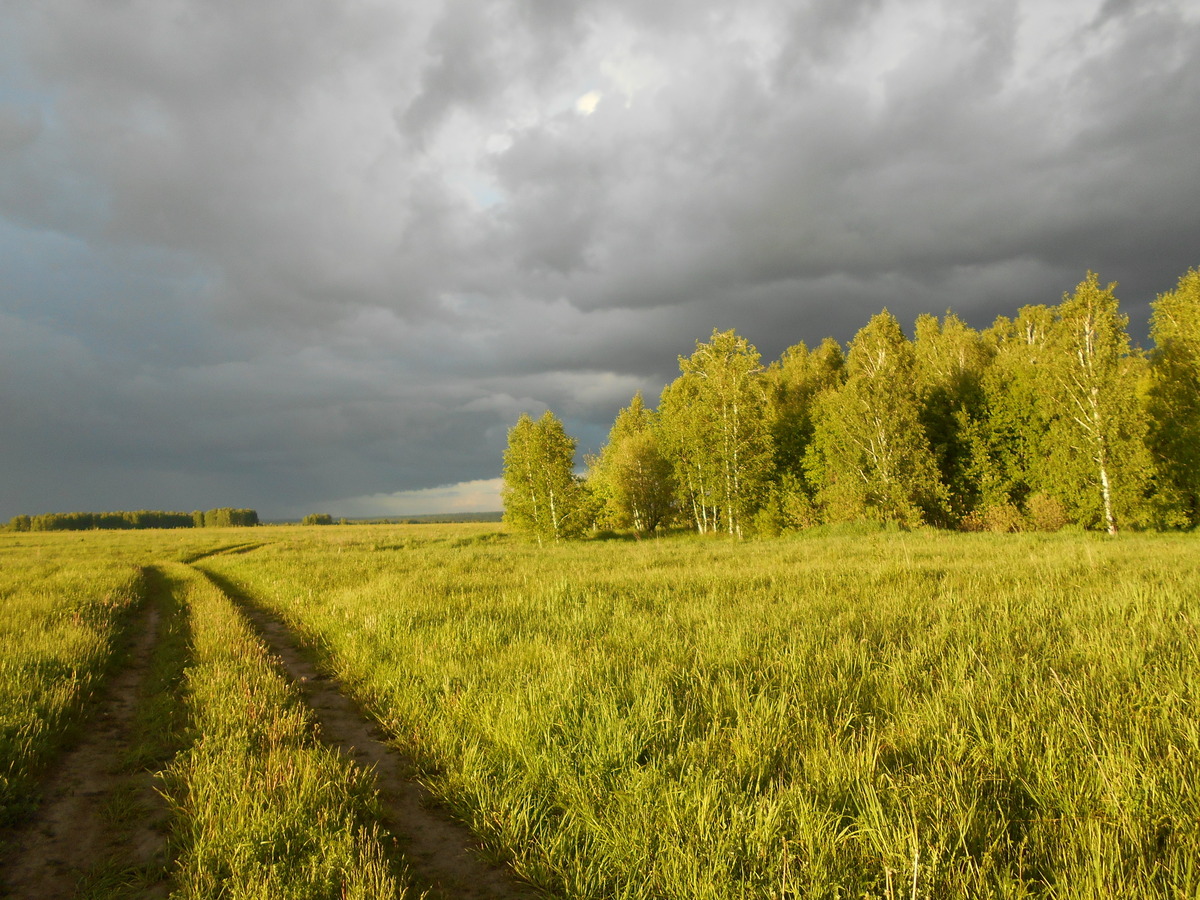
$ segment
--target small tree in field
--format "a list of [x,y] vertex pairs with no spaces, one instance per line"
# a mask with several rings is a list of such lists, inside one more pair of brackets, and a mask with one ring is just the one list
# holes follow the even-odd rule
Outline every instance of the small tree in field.
[[537,423],[524,413],[509,433],[509,443],[504,455],[504,484],[503,488],[504,520],[519,530],[531,535],[540,543],[577,536],[585,528],[582,490],[573,470],[576,441],[566,434],[561,422],[548,410]]

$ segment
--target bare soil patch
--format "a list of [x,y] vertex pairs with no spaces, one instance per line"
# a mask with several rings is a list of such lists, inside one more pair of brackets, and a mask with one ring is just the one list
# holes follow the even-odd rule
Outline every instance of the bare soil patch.
[[125,759],[143,683],[147,674],[159,627],[159,609],[153,598],[129,625],[124,666],[112,676],[92,715],[81,725],[82,736],[49,773],[43,784],[43,800],[29,820],[3,835],[4,860],[0,863],[0,896],[41,900],[81,897],[158,898],[168,895],[166,829],[169,815],[150,772],[127,772]]
[[471,832],[437,807],[435,798],[421,785],[412,779],[413,761],[386,741],[386,737],[343,692],[336,680],[321,672],[309,659],[288,627],[250,602],[221,577],[203,573],[235,600],[301,689],[319,723],[323,740],[347,754],[364,768],[374,770],[385,815],[383,826],[398,840],[420,887],[429,889],[432,897],[461,900],[527,900],[545,896],[505,869],[490,864],[479,856],[480,844]]

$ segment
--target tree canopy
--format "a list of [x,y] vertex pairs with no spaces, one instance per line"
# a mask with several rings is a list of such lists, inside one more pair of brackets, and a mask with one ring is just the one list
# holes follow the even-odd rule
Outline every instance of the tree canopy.
[[806,466],[817,489],[817,501],[829,517],[842,520],[875,519],[911,526],[942,519],[944,487],[940,481],[924,428],[921,423],[915,380],[916,358],[896,319],[885,309],[854,337],[847,355],[847,379],[839,388],[823,391],[814,408],[815,429],[812,445],[806,457]]
[[606,444],[598,458],[591,462],[588,480],[597,498],[604,507],[603,514],[615,527],[632,528],[639,534],[652,533],[671,515],[675,493],[674,475],[671,462],[662,451],[658,415],[644,407],[644,401],[640,391],[634,397],[629,406],[618,413]]
[[1175,506],[1181,523],[1200,526],[1200,268],[1189,270],[1180,280],[1175,291],[1160,295],[1153,305],[1151,333],[1155,346],[1150,358],[1150,442],[1165,493],[1169,496],[1168,508]]
[[617,416],[604,449],[591,461],[584,485],[571,471],[575,444],[549,412],[537,424],[524,415],[511,432],[505,459],[505,519],[544,540],[566,537],[596,526],[630,528],[643,535],[669,523],[736,536],[852,520],[1004,531],[1079,526],[1115,533],[1123,528],[1200,526],[1200,269],[1192,269],[1154,303],[1149,354],[1133,346],[1112,284],[1105,285],[1091,272],[1055,306],[1028,305],[979,332],[954,315],[918,317],[911,341],[887,309],[870,319],[845,349],[830,337],[811,350],[801,342],[764,368],[758,350],[736,331],[716,331],[689,356],[679,358],[680,376],[664,388],[657,409],[648,409],[640,392]]
[[756,348],[733,331],[714,331],[708,343],[698,342],[692,357],[679,357],[681,376],[664,391],[661,408],[663,433],[675,468],[676,482],[699,532],[724,531],[741,535],[748,517],[762,500],[772,461],[773,447],[770,426],[771,409],[768,387]]
[[548,410],[537,422],[523,414],[509,433],[508,445],[504,457],[503,495],[505,521],[541,542],[556,541],[582,533],[587,525],[582,514],[585,508],[583,490],[573,471],[576,440],[567,435],[559,419]]

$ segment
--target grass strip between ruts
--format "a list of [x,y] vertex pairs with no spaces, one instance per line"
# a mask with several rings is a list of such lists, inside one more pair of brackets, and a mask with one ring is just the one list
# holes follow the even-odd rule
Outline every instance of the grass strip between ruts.
[[194,663],[185,676],[195,744],[178,756],[164,777],[174,813],[177,864],[175,896],[185,898],[269,898],[273,900],[333,898],[372,900],[406,896],[402,875],[385,856],[373,823],[378,810],[371,778],[342,756],[318,742],[314,720],[295,687],[282,676],[273,658],[226,596],[209,581],[185,565],[163,565],[190,610]]

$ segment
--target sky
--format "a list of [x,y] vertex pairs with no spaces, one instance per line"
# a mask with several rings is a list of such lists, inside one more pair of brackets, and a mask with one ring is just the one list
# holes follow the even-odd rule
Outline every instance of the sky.
[[909,329],[918,314],[952,311],[978,328],[1029,303],[1057,303],[1092,270],[1116,289],[1136,341],[1145,345],[1150,302],[1200,262],[1200,0],[738,0],[0,0],[0,518],[53,511],[253,507],[265,518],[396,515],[500,508],[498,489],[507,432],[521,414],[554,410],[586,453],[599,450],[616,413],[640,389],[652,405],[697,341],[733,327],[771,360],[796,342],[845,341],[885,306]]

